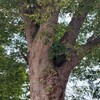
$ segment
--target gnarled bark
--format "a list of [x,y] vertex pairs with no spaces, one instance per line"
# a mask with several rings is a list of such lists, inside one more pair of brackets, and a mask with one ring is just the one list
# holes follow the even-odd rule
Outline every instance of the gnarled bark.
[[[65,62],[67,63],[63,65],[63,67],[58,68],[54,67],[50,60],[49,60],[48,56],[48,52],[49,46],[44,44],[43,40],[39,38],[38,39],[37,38],[35,42],[34,40],[34,45],[31,50],[30,52],[29,59],[30,69],[29,67],[30,85],[30,94],[31,100],[64,100],[64,96],[67,82],[68,82],[69,75],[71,71],[75,66],[76,65],[77,65],[79,60],[74,58],[73,56],[73,59],[69,62]],[[72,55],[75,56],[77,55]]]
[[70,61],[66,61],[66,63],[61,67],[54,66],[51,60],[50,60],[48,55],[51,44],[45,44],[44,41],[45,43],[45,39],[43,36],[42,38],[40,34],[38,34],[38,35],[35,39],[30,50],[29,57],[29,70],[30,86],[30,94],[31,100],[64,100],[65,91],[67,82],[68,82],[68,79],[71,71],[76,65],[80,63],[80,59],[78,57],[76,53],[72,53],[72,57],[71,57]]

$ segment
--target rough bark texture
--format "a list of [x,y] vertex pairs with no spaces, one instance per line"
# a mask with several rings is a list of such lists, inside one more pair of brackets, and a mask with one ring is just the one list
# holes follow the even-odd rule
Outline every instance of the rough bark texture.
[[[48,46],[45,46],[42,40],[40,39],[37,40],[39,41],[34,42],[34,47],[31,49],[34,50],[34,51],[35,52],[31,51],[32,52],[30,56],[30,73],[29,71],[30,75],[30,88],[31,96],[30,94],[31,100],[63,100],[64,96],[63,95],[66,83],[65,81],[67,81],[67,77],[66,80],[60,79],[59,74],[57,71],[58,70],[53,69],[53,67],[48,58]],[[62,80],[62,84],[61,82]]]
[[[65,64],[64,63],[62,67],[58,68],[59,67],[54,67],[48,55],[51,44],[51,42],[47,44],[45,44],[46,38],[47,37],[41,36],[41,31],[36,37],[33,43],[32,44],[31,48],[29,48],[30,52],[29,50],[29,63],[30,69],[29,67],[30,81],[30,94],[31,100],[64,100],[64,93],[66,88],[65,88],[68,81],[69,76],[71,71],[76,65],[80,63],[80,59],[78,59],[78,57],[76,53],[77,52],[74,52],[70,55],[72,56],[69,62],[68,60]],[[48,31],[47,29],[47,27],[43,30]],[[51,28],[50,30],[52,31]]]
[[31,100],[64,100],[64,95],[66,84],[68,81],[69,75],[72,69],[73,68],[79,63],[79,59],[75,58],[77,57],[77,55],[73,53],[72,56],[73,56],[71,60],[70,61],[65,63],[63,66],[63,67],[58,68],[54,67],[53,66],[51,62],[48,57],[48,53],[49,45],[45,45],[44,42],[44,40],[38,37],[34,42],[34,46],[32,46],[29,57],[29,61],[30,69],[29,67],[30,81],[30,91],[31,95],[30,93]]
[[94,2],[96,1],[93,0],[84,0],[79,4],[78,8],[73,16],[71,21],[68,26],[69,29],[67,30],[66,31],[62,38],[61,37],[61,42],[68,43],[71,45],[75,45],[77,37],[78,37],[80,29],[82,25],[83,24],[86,17],[92,7]]

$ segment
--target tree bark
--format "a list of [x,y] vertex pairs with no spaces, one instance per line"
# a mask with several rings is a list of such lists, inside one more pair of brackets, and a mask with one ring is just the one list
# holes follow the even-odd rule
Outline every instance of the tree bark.
[[64,94],[66,87],[66,83],[67,83],[70,72],[70,70],[66,70],[64,74],[64,70],[60,68],[54,68],[48,57],[48,49],[49,47],[44,45],[43,40],[41,40],[40,38],[38,39],[34,42],[34,47],[31,48],[29,59],[30,68],[29,68],[30,84],[30,99],[33,100],[64,100]]
[[28,49],[29,53],[28,57],[29,67],[29,71],[30,89],[30,100],[64,100],[64,94],[66,87],[66,83],[67,83],[70,72],[69,70],[66,70],[66,73],[64,73],[64,69],[56,68],[54,67],[52,62],[49,57],[49,50],[52,45],[53,41],[54,31],[54,29],[53,29],[57,22],[58,18],[58,12],[54,12],[52,15],[52,16],[47,22],[42,24],[40,27],[40,28],[34,39],[32,40],[31,36],[32,28],[30,28],[30,26],[32,27],[32,25],[27,24],[25,29],[28,45]]
[[54,67],[54,66],[50,60],[48,56],[48,52],[49,52],[50,45],[45,45],[44,40],[44,39],[40,37],[40,35],[37,37],[36,37],[32,45],[33,45],[31,49],[30,48],[29,61],[29,70],[30,86],[30,100],[64,100],[66,85],[68,81],[69,76],[71,71],[76,65],[80,63],[80,61],[75,53],[72,54],[72,59],[64,64],[63,66],[58,68],[59,67]]
[[[61,67],[54,66],[52,61],[50,60],[49,55],[49,50],[53,43],[54,29],[53,29],[57,22],[58,18],[58,13],[55,12],[52,16],[52,18],[45,23],[41,24],[40,28],[39,29],[37,34],[36,34],[34,39],[32,38],[31,33],[33,29],[33,28],[30,28],[30,26],[32,27],[33,23],[32,25],[28,24],[26,26],[25,30],[28,44],[28,53],[29,51],[28,57],[29,71],[30,89],[30,100],[64,100],[66,85],[68,81],[68,79],[72,69],[80,62],[80,60],[75,52],[74,52],[70,55],[72,56],[70,60],[65,62]],[[27,23],[27,21],[25,22]]]

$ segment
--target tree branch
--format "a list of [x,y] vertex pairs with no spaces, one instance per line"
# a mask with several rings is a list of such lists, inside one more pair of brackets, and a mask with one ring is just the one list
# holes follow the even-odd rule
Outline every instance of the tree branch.
[[59,11],[54,11],[51,15],[51,16],[46,22],[41,25],[40,30],[41,32],[41,30],[48,33],[54,33],[54,28],[58,21],[58,19]]
[[69,26],[69,31],[67,30],[61,39],[61,42],[67,42],[72,45],[74,45],[79,33],[81,27],[87,15],[91,9],[91,8],[93,5],[95,1],[96,0],[83,0],[79,5],[77,10],[73,16],[73,17],[71,21],[71,23],[70,21],[68,28]]
[[97,37],[93,39],[90,39],[94,36],[90,37],[85,45],[83,45],[84,52],[85,51],[92,51],[93,49],[94,48],[100,46],[100,36]]
[[38,31],[40,27],[40,25],[36,23],[34,19],[33,20],[29,18],[28,14],[29,15],[30,15],[34,13],[34,10],[38,8],[38,6],[35,6],[35,8],[32,8],[30,5],[27,9],[27,7],[24,3],[20,3],[19,7],[20,5],[20,13],[25,25],[24,28],[25,26],[25,33],[28,45],[28,51],[31,51],[29,49],[31,48],[33,41],[33,39],[38,32]]

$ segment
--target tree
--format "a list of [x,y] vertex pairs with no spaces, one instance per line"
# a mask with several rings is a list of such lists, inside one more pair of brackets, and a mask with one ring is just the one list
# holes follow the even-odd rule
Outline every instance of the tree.
[[[99,14],[100,14],[99,6],[98,4],[99,0],[71,0],[73,1],[68,0],[64,1],[64,0],[31,0],[11,0],[10,2],[7,0],[2,0],[0,1],[3,7],[0,8],[1,10],[1,14],[4,14],[4,19],[8,21],[8,23],[4,24],[6,26],[3,26],[4,31],[2,32],[8,33],[7,38],[5,35],[5,38],[10,39],[13,33],[14,34],[18,34],[22,36],[25,36],[27,43],[27,52],[23,50],[25,50],[24,43],[19,45],[19,43],[17,43],[16,47],[20,53],[21,54],[16,56],[19,57],[23,57],[29,69],[30,91],[30,99],[33,100],[64,100],[64,95],[69,76],[73,69],[80,64],[83,58],[87,58],[91,57],[90,59],[94,58],[99,58],[93,60],[98,62],[100,61],[99,57],[95,56],[95,48],[98,53],[99,51],[100,47],[100,36],[99,32],[100,32],[99,28],[100,22]],[[66,25],[58,22],[58,19],[60,15],[64,15],[65,14],[69,14],[73,17],[68,25]],[[1,34],[2,37],[5,34]],[[85,39],[84,43],[82,41]]]

